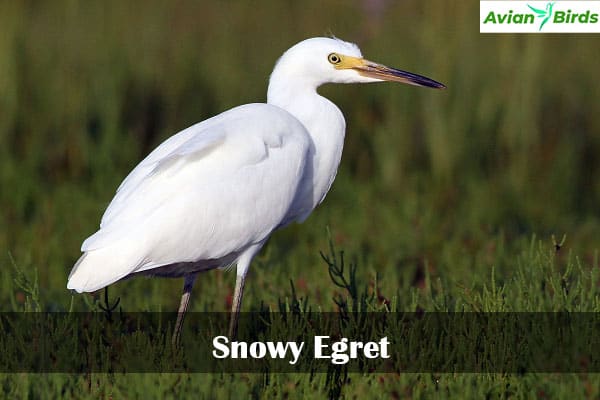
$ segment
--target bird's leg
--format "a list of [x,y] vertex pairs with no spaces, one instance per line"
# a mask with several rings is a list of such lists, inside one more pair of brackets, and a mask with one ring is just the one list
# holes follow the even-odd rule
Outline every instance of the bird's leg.
[[237,334],[237,328],[242,299],[243,295],[243,291],[245,283],[246,273],[236,275],[236,282],[234,294],[230,319],[229,334],[230,340],[234,340]]
[[229,330],[229,336],[230,340],[234,340],[237,337],[239,314],[241,307],[242,300],[245,281],[248,270],[253,257],[260,250],[264,243],[264,241],[251,246],[242,253],[238,260],[237,264],[236,283],[232,305]]
[[197,274],[192,274],[184,276],[184,285],[183,292],[181,300],[174,332],[172,338],[172,345],[177,346],[179,342],[185,314],[188,307],[192,289],[197,276]]

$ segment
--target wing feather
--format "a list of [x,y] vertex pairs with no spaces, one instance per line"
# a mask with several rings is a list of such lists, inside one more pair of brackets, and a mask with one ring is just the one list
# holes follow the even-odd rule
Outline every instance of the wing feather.
[[[284,219],[296,195],[304,174],[310,139],[304,127],[292,116],[282,109],[263,103],[238,107],[183,131],[167,140],[140,163],[123,182],[103,217],[100,230],[86,240],[81,247],[84,252],[115,247],[124,242],[131,244],[133,238],[138,249],[129,256],[136,263],[127,267],[131,273],[144,265],[156,266],[207,259],[216,259],[240,250],[267,237]],[[125,272],[121,270],[114,274],[122,277]]]

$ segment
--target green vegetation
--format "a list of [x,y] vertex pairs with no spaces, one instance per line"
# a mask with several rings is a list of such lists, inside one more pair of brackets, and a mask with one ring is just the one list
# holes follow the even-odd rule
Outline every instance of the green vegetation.
[[[292,281],[296,295],[313,308],[334,312],[349,293],[334,284],[318,251],[328,252],[328,226],[335,246],[345,251],[347,260],[356,264],[357,293],[367,293],[374,308],[410,311],[600,311],[598,278],[600,221],[600,130],[597,55],[600,39],[593,35],[479,35],[477,3],[403,1],[386,3],[379,12],[375,2],[177,2],[78,2],[65,0],[39,3],[0,2],[0,305],[0,311],[83,311],[95,308],[101,296],[73,295],[66,290],[66,277],[79,255],[80,242],[96,229],[102,212],[122,179],[153,147],[177,131],[237,104],[264,101],[268,76],[278,56],[291,45],[307,37],[331,34],[359,43],[367,58],[435,78],[449,87],[443,92],[391,84],[323,87],[322,91],[344,111],[348,127],[342,166],[327,200],[305,223],[277,232],[253,264],[246,287],[244,307],[247,311],[293,303]],[[245,398],[250,397],[439,398],[599,398],[600,379],[592,374],[421,374],[351,374],[347,377],[322,374],[182,374],[0,375],[1,398]],[[110,286],[125,311],[174,311],[178,304],[182,281],[139,278]],[[200,275],[191,300],[193,311],[226,311],[231,301],[234,274],[214,271]],[[564,234],[567,240],[555,250]]]

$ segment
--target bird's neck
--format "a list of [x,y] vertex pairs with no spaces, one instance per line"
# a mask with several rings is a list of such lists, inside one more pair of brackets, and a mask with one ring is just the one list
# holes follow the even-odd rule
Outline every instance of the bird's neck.
[[311,152],[310,156],[312,161],[312,187],[313,208],[322,201],[329,189],[335,177],[341,158],[345,132],[345,121],[343,115],[337,106],[329,100],[317,93],[316,87],[307,82],[295,81],[291,79],[277,79],[276,82],[283,82],[283,84],[273,84],[273,78],[268,91],[268,104],[277,106],[287,111],[299,120],[307,130],[312,140]]

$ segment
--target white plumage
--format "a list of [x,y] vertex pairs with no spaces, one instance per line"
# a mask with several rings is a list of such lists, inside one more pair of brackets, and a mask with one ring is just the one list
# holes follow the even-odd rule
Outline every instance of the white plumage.
[[444,86],[425,77],[393,69],[365,60],[356,45],[332,38],[312,38],[299,43],[286,52],[278,62],[270,78],[267,104],[250,104],[237,107],[188,128],[169,138],[144,159],[123,182],[104,214],[98,231],[83,242],[82,255],[72,270],[66,287],[81,292],[95,291],[121,279],[136,274],[186,277],[180,317],[185,311],[197,272],[237,264],[237,277],[230,334],[234,334],[246,274],[251,261],[274,230],[295,221],[303,221],[324,198],[334,179],[341,158],[345,129],[344,117],[335,105],[317,93],[316,88],[326,82],[349,83],[389,80],[439,88]]
[[[85,253],[70,277],[68,287],[80,291],[95,291],[130,274],[175,263],[222,259],[231,253],[242,254],[249,245],[262,243],[274,229],[292,212],[289,207],[295,197],[304,172],[310,139],[302,125],[284,110],[265,104],[250,104],[233,109],[179,133],[160,146],[136,167],[123,183],[102,218],[101,229],[83,243],[82,249]],[[260,130],[261,122],[269,120],[270,130]]]

